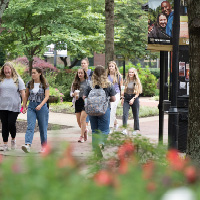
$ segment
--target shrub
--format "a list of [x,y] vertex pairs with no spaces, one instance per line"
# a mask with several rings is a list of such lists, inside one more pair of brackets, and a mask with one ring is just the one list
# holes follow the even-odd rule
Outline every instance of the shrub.
[[[55,69],[53,65],[37,57],[34,57],[33,60],[33,65],[31,66],[36,67],[42,68],[45,72],[47,69],[52,70],[54,71]],[[28,71],[29,62],[27,58],[25,57],[20,57],[15,60],[13,60],[13,62],[18,63],[20,63],[26,66],[27,66],[26,71]]]
[[160,68],[149,68],[150,72],[158,79],[160,76]]
[[[92,164],[97,166],[92,173],[86,174],[80,174],[81,167],[86,165],[80,165],[72,154],[72,147],[70,146],[58,153],[50,146],[46,145],[46,151],[39,156],[33,156],[34,154],[27,157],[23,157],[23,163],[18,159],[4,159],[0,154],[0,176],[1,180],[0,188],[1,200],[13,199],[18,200],[33,199],[42,200],[46,199],[51,200],[58,198],[61,200],[67,199],[71,200],[80,199],[87,200],[85,199],[106,200],[111,199],[124,200],[128,199],[141,200],[151,200],[164,199],[163,197],[169,190],[179,188],[184,186],[194,194],[196,198],[189,199],[200,199],[199,185],[200,186],[199,168],[193,165],[189,159],[182,158],[176,150],[167,151],[149,144],[147,141],[140,141],[137,136],[133,141],[128,137],[116,150],[115,157],[104,159],[94,161]],[[180,194],[173,199],[181,199]]]

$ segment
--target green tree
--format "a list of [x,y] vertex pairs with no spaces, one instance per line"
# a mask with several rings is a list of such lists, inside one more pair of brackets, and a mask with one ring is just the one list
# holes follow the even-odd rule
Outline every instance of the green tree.
[[31,1],[23,0],[11,0],[8,9],[6,9],[2,18],[5,29],[0,39],[7,48],[9,50],[13,53],[21,54],[25,54],[29,61],[29,70],[31,73],[33,58],[33,56],[44,52],[46,46],[52,43],[56,44],[58,49],[63,49],[67,44],[68,53],[76,55],[80,58],[91,55],[91,52],[102,47],[103,39],[103,35],[101,32],[103,25],[101,22],[103,17],[98,13],[93,13],[90,5],[90,1],[74,0],[50,0],[46,1],[36,0]]
[[131,0],[123,0],[119,1],[116,1],[115,4],[115,54],[119,54],[123,56],[125,60],[126,59],[130,59],[134,58],[143,57],[148,52],[145,52],[145,48],[147,44],[147,20],[148,22],[147,15],[148,13],[142,10],[141,5],[147,2],[144,0],[137,0],[139,1]]
[[189,125],[188,131],[187,152],[187,153],[190,157],[191,158],[198,163],[199,166],[200,162],[200,125],[199,121],[200,111],[200,72],[199,68],[200,58],[199,53],[200,55],[200,22],[199,18],[200,12],[200,0],[195,0],[197,1],[192,0],[194,1],[187,1],[188,3],[189,35],[189,39],[190,43],[189,45],[190,51],[189,49],[190,65],[190,76],[189,97],[189,118],[188,127]]

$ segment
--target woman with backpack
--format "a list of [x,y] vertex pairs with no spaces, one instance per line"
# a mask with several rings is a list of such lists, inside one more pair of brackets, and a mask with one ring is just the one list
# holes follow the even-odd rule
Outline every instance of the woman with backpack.
[[123,84],[123,79],[121,74],[120,73],[116,63],[114,61],[110,61],[108,64],[108,80],[113,83],[113,85],[115,89],[116,93],[115,98],[116,96],[116,100],[115,102],[111,102],[111,106],[110,121],[110,133],[112,133],[114,127],[114,131],[117,131],[118,127],[118,125],[116,117],[116,113],[117,107],[120,101],[120,93],[121,87]]
[[81,135],[78,141],[78,142],[82,143],[85,141],[87,141],[87,137],[86,120],[87,115],[85,111],[83,96],[84,91],[87,87],[89,85],[89,81],[87,79],[87,75],[85,71],[81,68],[77,70],[71,89],[70,96],[73,97],[73,104],[74,104],[77,121],[78,124],[81,129]]
[[9,132],[11,135],[11,148],[12,150],[16,149],[16,121],[21,109],[21,97],[22,99],[23,105],[23,109],[25,109],[25,85],[22,79],[21,78],[17,73],[12,63],[8,62],[6,62],[1,69],[0,76],[0,116],[2,124],[2,130],[3,144],[4,142],[3,148],[4,152],[9,150],[8,145]]
[[[81,60],[81,66],[83,70],[87,73],[88,80],[90,81],[93,73],[91,69],[88,68],[89,64],[89,62],[88,58],[85,58]],[[89,126],[88,128],[89,120],[89,116],[87,116],[86,121],[86,131],[89,132]]]
[[131,106],[134,120],[134,129],[132,133],[134,135],[136,135],[139,131],[140,130],[139,125],[139,94],[142,93],[142,86],[140,80],[138,76],[137,70],[133,68],[129,68],[127,76],[124,82],[125,89],[124,90],[124,95],[122,92],[121,97],[122,101],[121,102],[123,106],[123,126],[125,129],[121,132],[125,135],[127,135],[127,131],[126,126],[127,128],[127,122],[129,115],[129,110]]
[[[92,140],[93,150],[98,154],[99,149],[99,145],[104,145],[108,135],[110,131],[109,129],[110,119],[110,102],[114,102],[116,100],[115,95],[116,93],[114,87],[113,87],[111,82],[109,81],[108,80],[105,68],[102,66],[98,65],[94,70],[93,77],[92,75],[90,86],[87,87],[84,93],[84,100],[86,97],[87,105],[86,103],[87,113],[88,113],[91,125],[92,133]],[[100,95],[101,93],[101,96],[97,96]],[[97,95],[94,94],[96,93]],[[101,99],[100,101],[98,100]],[[97,111],[96,113],[94,112]]]
[[47,133],[49,114],[49,110],[47,106],[47,102],[49,98],[49,85],[47,81],[44,77],[42,73],[42,69],[35,66],[32,70],[32,80],[26,83],[26,93],[25,106],[27,102],[29,99],[29,103],[27,111],[27,128],[25,136],[25,145],[22,145],[22,149],[25,153],[29,153],[32,143],[36,121],[37,118],[40,132],[41,146],[41,153],[45,151],[45,146],[47,142]]

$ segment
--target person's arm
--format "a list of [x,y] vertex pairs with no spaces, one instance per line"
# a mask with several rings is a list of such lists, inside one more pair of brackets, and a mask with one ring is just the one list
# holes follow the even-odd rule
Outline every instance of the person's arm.
[[[26,113],[26,110],[27,110],[27,101],[28,101],[28,97],[29,97],[29,89],[27,87],[26,90],[24,90],[24,100],[22,95],[22,93],[21,96],[22,96],[22,102],[23,102],[23,111],[22,111],[24,115]],[[20,91],[20,93],[22,92]],[[25,92],[26,91],[26,92]]]
[[49,89],[46,89],[45,92],[45,97],[41,103],[36,107],[36,110],[40,110],[44,104],[48,101],[49,97]]
[[113,85],[111,85],[110,90],[110,102],[115,102],[116,100],[116,96],[115,98],[116,93],[115,89]]

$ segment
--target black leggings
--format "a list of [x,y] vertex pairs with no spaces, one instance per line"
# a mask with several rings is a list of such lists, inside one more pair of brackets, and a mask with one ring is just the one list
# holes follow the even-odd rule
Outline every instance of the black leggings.
[[10,132],[12,138],[15,138],[16,136],[16,121],[19,113],[18,112],[14,112],[5,110],[0,110],[0,114],[2,125],[2,132],[3,142],[8,142],[9,132]]

